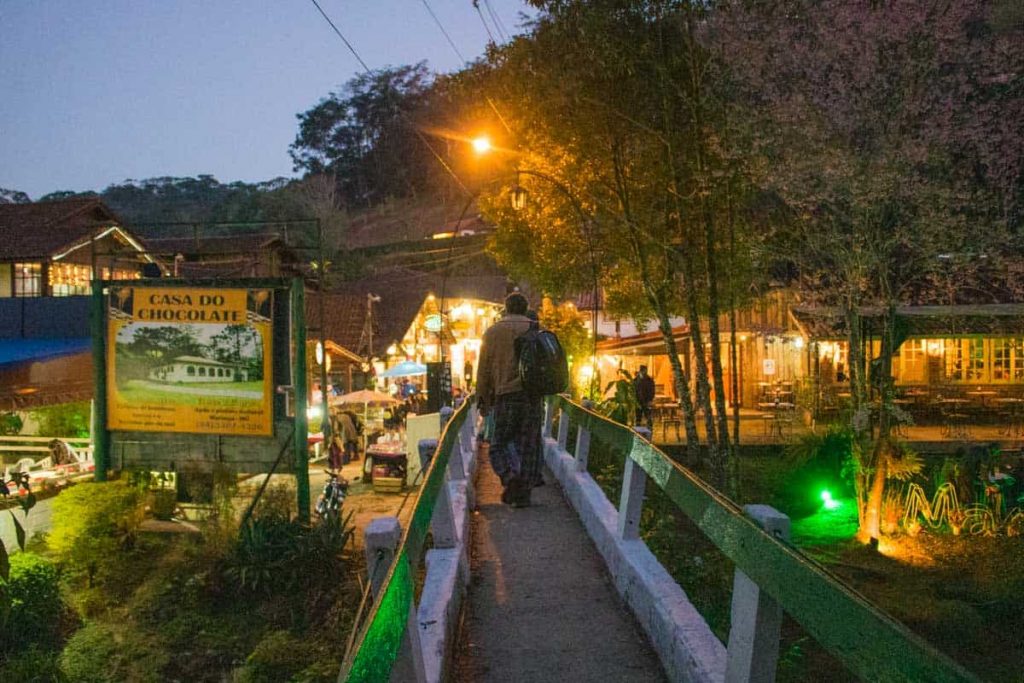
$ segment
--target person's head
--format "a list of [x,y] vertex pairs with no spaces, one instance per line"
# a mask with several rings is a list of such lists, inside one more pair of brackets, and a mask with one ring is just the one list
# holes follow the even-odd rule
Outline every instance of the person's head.
[[647,375],[647,373],[648,369],[646,365],[640,365],[638,371],[639,374],[643,376]]
[[525,315],[528,311],[529,305],[525,296],[518,292],[514,292],[508,295],[505,301],[505,310],[507,314],[518,315]]

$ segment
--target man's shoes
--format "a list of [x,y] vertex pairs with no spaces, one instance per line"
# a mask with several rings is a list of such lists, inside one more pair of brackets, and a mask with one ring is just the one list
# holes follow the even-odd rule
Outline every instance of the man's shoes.
[[515,508],[524,508],[531,506],[531,492],[532,486],[527,480],[520,478],[516,478],[510,488],[511,492],[511,506]]

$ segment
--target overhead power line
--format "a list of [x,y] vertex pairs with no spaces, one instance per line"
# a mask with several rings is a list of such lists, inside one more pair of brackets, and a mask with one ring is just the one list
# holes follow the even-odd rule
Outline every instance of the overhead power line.
[[[466,186],[450,166],[430,144],[414,122],[410,120],[407,114],[400,109],[396,109],[398,116],[405,120],[419,140],[423,143],[448,174],[452,177],[465,194],[470,197],[473,193]],[[363,68],[366,74],[372,77],[373,72],[354,47],[337,26],[324,11],[317,0],[311,0],[312,3]]]
[[352,45],[325,12],[316,0],[310,0],[338,36],[357,60],[366,72],[371,72],[371,70]]
[[473,0],[473,5],[476,10],[479,17],[483,25],[491,43],[496,44],[496,42],[490,28],[485,19],[479,5],[479,0]]
[[496,13],[493,9],[490,0],[484,0],[485,7],[499,36],[503,42],[507,42],[507,35],[504,29],[504,27]]
[[422,0],[422,2],[438,27],[441,31],[452,48],[464,65],[467,61],[458,48],[443,24],[433,10],[427,0]]

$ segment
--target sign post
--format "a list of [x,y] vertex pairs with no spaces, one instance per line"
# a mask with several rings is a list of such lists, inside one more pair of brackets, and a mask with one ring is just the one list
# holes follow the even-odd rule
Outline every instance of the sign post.
[[[96,386],[94,437],[97,480],[103,481],[110,470],[142,469],[207,475],[222,469],[236,473],[296,473],[300,515],[309,516],[306,393],[305,323],[302,279],[262,278],[209,280],[155,279],[94,282],[92,305],[93,354]],[[295,416],[288,413],[287,401],[276,389],[288,385],[295,390]]]
[[[294,438],[294,469],[296,478],[297,508],[299,520],[308,523],[310,512],[310,496],[308,462],[308,443],[307,400],[306,333],[303,281],[296,277],[291,284],[291,315],[294,357],[292,367],[293,376],[295,421]],[[326,393],[326,387],[322,387],[322,404],[326,412],[328,404]]]
[[105,325],[106,317],[104,308],[105,302],[102,280],[94,279],[91,284],[92,291],[91,296],[90,321],[92,337],[92,355],[95,393],[93,403],[92,423],[91,425],[95,472],[95,480],[101,482],[106,481],[110,460],[110,437],[107,427],[107,397],[105,355]]

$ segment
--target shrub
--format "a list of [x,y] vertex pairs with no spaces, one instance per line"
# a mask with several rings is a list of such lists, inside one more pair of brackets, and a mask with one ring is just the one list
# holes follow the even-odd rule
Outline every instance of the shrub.
[[72,569],[86,573],[91,586],[96,577],[104,575],[118,563],[118,551],[132,545],[143,514],[141,492],[122,481],[113,482],[81,484],[68,489],[54,500],[52,529],[48,541],[53,552]]
[[271,683],[290,680],[317,658],[314,647],[307,642],[297,638],[287,631],[279,630],[270,633],[264,637],[249,656],[244,666],[238,674],[237,680],[246,683]]
[[70,683],[113,683],[125,681],[136,683],[157,683],[164,680],[162,671],[169,661],[171,655],[146,639],[142,634],[130,627],[121,631],[100,622],[89,622],[71,637],[59,658],[60,671]]
[[54,683],[66,680],[62,675],[58,666],[60,653],[56,650],[33,645],[11,657],[4,662],[0,663],[0,681],[10,681],[20,683]]
[[38,424],[38,435],[43,436],[48,436],[65,438],[70,437],[88,437],[90,432],[90,406],[88,402],[71,403],[56,405],[35,410],[33,414]]
[[71,682],[90,681],[97,683],[113,683],[119,680],[115,672],[114,661],[118,648],[112,631],[104,625],[94,622],[90,622],[80,629],[71,637],[59,658],[59,666],[62,674]]
[[33,553],[23,552],[13,555],[10,560],[11,566],[10,579],[6,586],[9,610],[0,624],[0,651],[10,653],[17,652],[32,645],[47,649],[53,649],[58,645],[60,621],[64,606],[60,592],[58,571],[51,562]]
[[253,517],[241,528],[237,545],[227,559],[227,575],[240,593],[258,593],[269,594],[287,587],[293,573],[288,566],[297,548],[301,527],[295,522],[275,517]]

